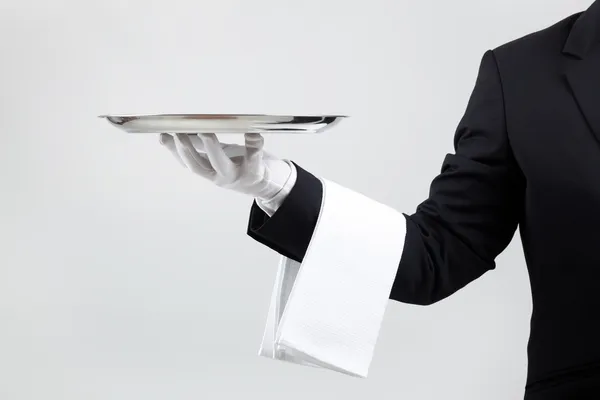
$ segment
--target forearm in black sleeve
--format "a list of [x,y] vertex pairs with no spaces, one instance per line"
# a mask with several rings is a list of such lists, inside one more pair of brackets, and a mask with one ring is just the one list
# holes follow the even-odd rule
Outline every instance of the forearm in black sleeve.
[[[448,154],[444,160],[441,171],[431,184],[429,197],[419,205],[413,215],[404,214],[406,221],[406,236],[403,245],[403,251],[390,295],[390,299],[406,303],[428,305],[444,299],[495,267],[495,259],[509,244],[516,230],[522,210],[525,182],[511,151],[506,128],[504,101],[500,76],[493,52],[489,51],[483,56],[475,86],[464,114],[455,133],[455,154]],[[320,180],[296,165],[298,172],[297,183],[276,213],[270,219],[255,203],[252,207],[248,232],[250,236],[286,257],[301,262],[311,239],[318,217],[321,204],[322,188]]]

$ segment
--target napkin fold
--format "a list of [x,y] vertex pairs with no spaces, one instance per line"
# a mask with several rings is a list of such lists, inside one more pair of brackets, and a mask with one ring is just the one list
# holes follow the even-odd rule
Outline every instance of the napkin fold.
[[355,377],[367,378],[389,297],[403,250],[406,232],[406,220],[403,214],[385,205],[329,180],[321,179],[323,186],[323,198],[316,227],[302,263],[284,257],[280,258],[259,355],[274,359],[307,366],[327,369]]

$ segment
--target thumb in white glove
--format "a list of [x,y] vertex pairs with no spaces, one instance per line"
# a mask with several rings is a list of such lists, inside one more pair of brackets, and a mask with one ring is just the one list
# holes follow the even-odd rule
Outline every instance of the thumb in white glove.
[[295,181],[295,169],[289,161],[277,158],[263,150],[264,138],[259,133],[246,133],[245,138],[245,146],[230,144],[221,144],[215,134],[200,134],[196,135],[180,134],[173,136],[166,134],[161,134],[160,139],[161,144],[168,148],[180,163],[196,174],[210,181],[217,186],[253,196],[259,205],[267,214],[272,215],[288,194]]

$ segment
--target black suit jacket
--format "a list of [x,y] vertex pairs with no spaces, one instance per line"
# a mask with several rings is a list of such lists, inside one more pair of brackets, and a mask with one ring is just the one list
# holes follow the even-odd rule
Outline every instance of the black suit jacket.
[[[532,289],[533,308],[528,356],[529,360],[526,399],[600,398],[600,4],[598,0],[587,11],[573,15],[547,28],[485,52],[469,102],[454,135],[454,152],[444,158],[439,175],[431,182],[429,195],[411,215],[405,214],[407,229],[403,252],[390,299],[407,303],[426,305],[440,301],[495,267],[495,258],[508,246],[519,226]],[[270,218],[253,203],[248,230],[251,237],[289,258],[302,261],[319,214],[322,190],[320,180],[296,164],[298,174],[295,186],[278,211]]]

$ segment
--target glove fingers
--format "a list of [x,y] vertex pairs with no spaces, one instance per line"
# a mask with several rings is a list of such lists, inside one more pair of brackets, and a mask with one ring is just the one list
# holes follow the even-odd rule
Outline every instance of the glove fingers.
[[[219,144],[229,159],[233,161],[235,165],[239,165],[241,160],[245,155],[245,151],[244,147],[237,144],[221,143]],[[206,157],[206,150],[204,144],[198,135],[189,135],[190,140],[198,152],[199,152]]]
[[192,143],[195,149],[200,152],[206,152],[204,145],[204,144],[200,138],[196,135],[188,135],[188,137]]
[[232,160],[227,155],[223,149],[215,134],[200,134],[198,135],[202,142],[208,158],[213,168],[220,175],[230,177],[235,176],[236,166]]
[[248,167],[255,170],[259,167],[263,160],[263,154],[264,140],[263,136],[257,133],[245,133],[245,140],[246,158]]
[[184,164],[193,172],[206,178],[211,178],[215,173],[215,171],[212,167],[210,162],[196,151],[187,134],[177,134],[174,139],[176,150]]
[[171,153],[180,165],[184,167],[184,168],[188,168],[187,167],[181,158],[176,148],[175,142],[173,137],[168,134],[164,133],[160,135],[160,144],[167,148]]

